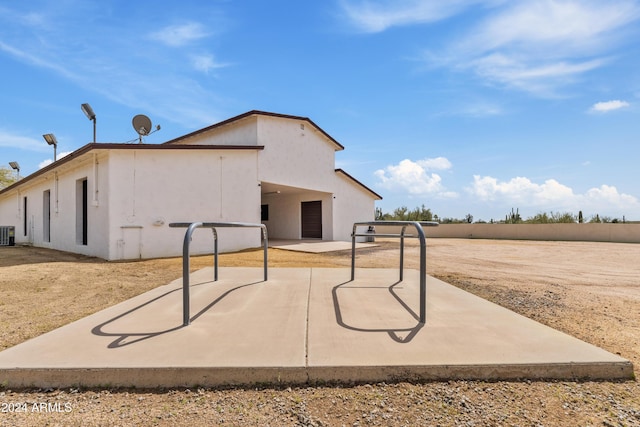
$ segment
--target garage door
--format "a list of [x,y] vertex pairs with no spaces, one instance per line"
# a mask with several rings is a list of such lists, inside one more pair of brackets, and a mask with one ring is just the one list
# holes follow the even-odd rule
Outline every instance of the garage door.
[[302,238],[322,238],[322,205],[321,201],[313,201],[309,202],[301,202],[302,233],[301,234]]

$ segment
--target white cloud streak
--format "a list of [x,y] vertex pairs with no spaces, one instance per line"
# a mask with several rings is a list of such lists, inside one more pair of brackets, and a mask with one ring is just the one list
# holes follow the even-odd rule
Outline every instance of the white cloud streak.
[[[217,99],[216,95],[200,85],[188,75],[194,70],[205,73],[227,65],[216,62],[213,55],[208,53],[193,54],[184,52],[185,60],[175,62],[167,69],[166,56],[161,50],[146,49],[143,62],[137,62],[137,56],[129,54],[130,39],[128,34],[109,34],[97,39],[89,38],[73,43],[63,38],[47,36],[42,30],[32,29],[38,33],[37,39],[48,39],[45,45],[34,39],[24,38],[6,42],[0,40],[0,50],[23,62],[52,71],[79,86],[99,93],[113,101],[129,107],[135,106],[157,117],[191,127],[212,123],[219,118],[210,104]],[[178,46],[197,40],[207,35],[201,26],[195,24],[166,31],[161,37],[159,33],[155,35],[163,45]],[[84,52],[91,49],[92,53],[88,60]],[[164,73],[157,73],[150,70],[165,69]],[[67,45],[75,45],[76,49],[69,49]]]
[[191,55],[191,61],[194,69],[198,71],[202,72],[206,74],[215,69],[223,68],[229,65],[220,63],[216,61],[214,56],[210,54],[201,54],[197,55]]
[[436,22],[456,14],[470,6],[477,3],[487,3],[480,0],[453,0],[441,1],[409,0],[402,1],[392,0],[378,1],[362,0],[357,2],[344,0],[341,4],[342,10],[349,21],[358,29],[363,32],[374,33],[384,31],[392,27]]
[[590,110],[592,112],[601,113],[605,113],[624,108],[629,107],[630,104],[628,102],[619,100],[612,100],[610,101],[598,102],[593,105]]
[[[101,27],[75,10],[66,12],[63,6],[48,9],[44,8],[36,14],[23,14],[7,8],[0,9],[0,19],[7,29],[0,43],[0,51],[24,63],[50,71],[83,89],[98,93],[128,108],[135,107],[157,118],[177,123],[189,128],[209,124],[219,119],[215,106],[220,97],[194,80],[193,72],[207,73],[228,65],[220,62],[200,44],[214,35],[208,27],[220,27],[204,20],[221,20],[217,14],[203,15],[203,22],[192,21],[178,25],[167,25],[158,30],[146,33],[147,43],[137,44],[145,48],[132,49],[132,41],[140,38],[139,32],[144,32],[144,23],[138,26]],[[56,21],[56,26],[42,25],[38,23]],[[73,34],[63,31],[67,28],[75,28]],[[72,35],[77,33],[85,34],[80,39]],[[175,59],[178,54],[183,61]],[[148,43],[152,39],[159,43]]]
[[195,22],[189,22],[184,24],[167,26],[149,35],[150,39],[158,41],[170,47],[180,47],[210,36],[210,34],[201,23]]
[[79,80],[80,76],[72,72],[66,67],[63,65],[50,60],[45,53],[31,52],[30,53],[29,48],[22,48],[22,49],[0,41],[0,50],[22,61],[41,68],[48,69],[66,78],[73,80]]
[[605,2],[593,0],[525,0],[514,2],[492,1],[420,1],[345,1],[341,3],[342,9],[354,27],[364,32],[381,32],[392,27],[431,23],[447,19],[478,6],[478,20],[466,31],[445,43],[444,48],[426,51],[423,59],[430,64],[475,74],[487,83],[526,92],[541,97],[561,97],[561,89],[577,82],[587,73],[603,66],[613,60],[612,51],[623,39],[625,28],[640,18],[640,7],[635,0],[617,0]]
[[40,152],[48,151],[48,147],[43,143],[41,139],[37,139],[16,134],[0,129],[0,147],[5,147],[24,150]]
[[524,1],[511,3],[485,19],[449,50],[445,63],[457,69],[471,71],[486,81],[510,88],[521,90],[541,97],[553,97],[558,95],[560,89],[579,80],[587,73],[601,67],[611,61],[610,52],[619,41],[617,37],[619,31],[640,17],[640,9],[635,2],[625,0],[613,2],[575,1]]
[[468,37],[465,41],[471,49],[479,48],[486,52],[507,47],[531,54],[549,56],[564,56],[576,54],[588,54],[606,47],[612,32],[638,19],[638,8],[635,2],[626,0],[606,2],[566,0],[561,1],[538,0],[514,2],[496,14],[490,16],[475,29],[478,33],[472,38]]

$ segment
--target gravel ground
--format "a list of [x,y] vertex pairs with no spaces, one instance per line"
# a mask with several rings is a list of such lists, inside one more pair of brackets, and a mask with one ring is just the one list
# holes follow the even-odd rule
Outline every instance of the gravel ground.
[[[0,426],[29,425],[57,426],[168,425],[367,426],[432,426],[640,426],[640,387],[636,381],[613,382],[543,381],[499,382],[454,381],[426,383],[362,384],[322,386],[256,387],[219,389],[125,390],[90,389],[10,390],[0,384]],[[640,245],[573,242],[543,242],[431,239],[428,244],[428,273],[464,289],[633,361],[637,376],[640,363],[640,287],[638,283]],[[0,349],[8,347],[181,276],[179,259],[115,263],[35,248],[0,248]],[[270,266],[348,266],[348,254],[336,253],[313,255],[270,250]],[[381,247],[359,251],[358,266],[378,267],[397,266],[397,242],[381,242]],[[222,256],[221,265],[261,265],[260,250]],[[406,267],[417,267],[415,248],[407,248]],[[209,256],[193,260],[194,269],[211,263]],[[82,297],[87,286],[94,291],[87,297]]]

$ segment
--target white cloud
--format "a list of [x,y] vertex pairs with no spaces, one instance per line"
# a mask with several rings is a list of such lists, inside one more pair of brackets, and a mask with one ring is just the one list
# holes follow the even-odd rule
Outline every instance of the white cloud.
[[624,108],[630,105],[628,102],[619,100],[610,100],[612,101],[598,102],[593,105],[590,110],[591,112],[604,113]]
[[473,69],[476,74],[488,81],[543,96],[553,96],[557,87],[575,81],[579,75],[595,69],[603,65],[606,61],[602,59],[578,62],[562,61],[547,63],[538,63],[533,60],[517,56],[509,56],[502,54],[491,54],[473,61],[463,66]]
[[443,157],[439,157],[435,158],[427,158],[422,160],[418,160],[416,163],[423,168],[427,170],[446,170],[452,168],[452,164],[447,158]]
[[43,140],[14,134],[8,131],[0,129],[0,147],[7,147],[17,149],[27,150],[32,151],[46,151],[46,144],[44,144]]
[[506,3],[502,7],[491,9],[487,16],[460,38],[447,45],[440,56],[431,52],[425,54],[425,59],[437,65],[474,73],[486,81],[546,97],[556,96],[559,89],[578,80],[586,73],[602,66],[613,59],[609,56],[613,47],[617,47],[623,33],[622,29],[640,17],[640,7],[637,2],[626,0],[603,2],[585,0],[577,1],[547,1],[525,0]]
[[[190,127],[213,123],[219,116],[212,105],[217,94],[199,84],[189,75],[184,75],[179,72],[156,72],[166,65],[164,55],[152,50],[145,50],[145,60],[136,62],[137,55],[118,55],[122,52],[130,50],[131,36],[124,31],[94,37],[93,33],[79,41],[68,43],[64,37],[45,37],[39,34],[38,39],[46,39],[48,44],[37,43],[35,38],[25,38],[0,42],[0,50],[27,64],[52,71],[79,86],[98,93],[117,103],[130,107],[136,107],[155,116]],[[167,33],[166,43],[179,43],[195,39],[200,32],[193,30],[175,31],[176,38],[171,39]],[[203,59],[193,62],[188,58],[184,61],[202,71],[210,70],[213,65],[221,66],[211,60]],[[87,50],[94,53],[89,57],[80,53]],[[83,47],[71,49],[70,45]]]
[[588,201],[601,205],[603,204],[607,204],[622,208],[629,206],[636,206],[640,203],[636,197],[623,193],[619,193],[615,186],[602,185],[599,187],[590,189],[586,192],[585,197]]
[[[38,169],[41,169],[53,163],[53,159],[46,159],[38,164]],[[61,152],[56,154],[57,160],[59,160],[64,157],[72,153],[72,151],[69,151],[65,152]]]
[[640,4],[631,0],[622,0],[607,2],[588,0],[541,1],[535,0],[524,0],[519,2],[484,1],[430,2],[395,2],[373,3],[364,1],[354,5],[343,6],[349,17],[363,29],[371,32],[382,31],[392,26],[434,22],[455,15],[477,3],[484,7],[476,15],[481,17],[476,24],[469,25],[469,30],[445,45],[441,52],[429,51],[424,53],[424,60],[432,65],[448,67],[460,71],[473,73],[486,82],[531,93],[543,97],[557,97],[562,88],[579,81],[586,74],[614,60],[610,53],[614,47],[618,47],[625,33],[622,29],[640,18]]
[[437,195],[441,197],[457,197],[456,193],[446,191],[442,184],[442,179],[439,174],[428,172],[432,170],[443,170],[450,169],[452,166],[449,160],[443,157],[431,158],[415,161],[404,159],[396,165],[389,165],[384,169],[376,170],[375,175],[379,178],[381,187],[391,190],[396,190],[408,193],[410,195]]
[[210,35],[202,24],[195,22],[189,22],[189,23],[178,25],[171,25],[163,28],[156,32],[150,34],[149,36],[151,39],[159,41],[171,47],[178,47],[186,45],[192,42],[209,36]]
[[540,184],[536,183],[525,177],[519,177],[513,178],[508,181],[501,181],[493,177],[474,175],[474,180],[471,186],[467,189],[469,193],[481,200],[493,202],[498,205],[515,206],[522,208],[530,207],[540,210],[581,210],[604,213],[620,214],[627,210],[640,208],[640,201],[634,196],[618,192],[617,188],[613,186],[603,185],[599,187],[590,189],[583,194],[577,194],[569,187],[553,179],[549,179]]
[[197,70],[206,73],[214,69],[222,68],[227,66],[226,64],[218,63],[215,59],[213,55],[209,54],[203,54],[199,55],[192,55],[191,60],[193,67]]
[[0,51],[3,51],[22,61],[42,68],[51,70],[63,76],[72,80],[81,80],[80,75],[72,73],[69,68],[65,67],[63,61],[59,61],[62,63],[57,63],[46,56],[51,52],[44,52],[44,51],[33,53],[29,52],[28,49],[19,48],[9,44],[0,41]]
[[550,179],[541,184],[537,184],[525,177],[517,177],[510,180],[500,182],[495,178],[488,176],[482,177],[478,175],[474,175],[474,181],[470,189],[472,193],[481,199],[487,201],[491,201],[500,199],[509,201],[537,205],[545,205],[551,202],[560,202],[574,197],[573,191],[568,187],[561,184],[555,180]]
[[535,1],[512,2],[499,13],[488,18],[474,31],[479,31],[473,38],[466,41],[472,48],[480,48],[485,52],[505,48],[515,48],[521,52],[548,57],[581,54],[589,54],[606,46],[606,42],[613,31],[637,19],[639,11],[636,3],[628,0],[606,2],[590,1]]
[[46,159],[38,164],[38,169],[41,169],[53,163],[53,159]]
[[395,0],[377,1],[364,0],[356,1],[343,0],[341,5],[346,17],[361,31],[374,33],[383,31],[391,27],[433,22],[441,20],[456,14],[475,3],[483,3],[483,0],[458,0],[436,1],[412,0],[399,1]]
[[484,117],[495,116],[504,114],[503,108],[497,105],[492,104],[488,103],[473,103],[466,106],[461,112],[462,115],[473,117]]

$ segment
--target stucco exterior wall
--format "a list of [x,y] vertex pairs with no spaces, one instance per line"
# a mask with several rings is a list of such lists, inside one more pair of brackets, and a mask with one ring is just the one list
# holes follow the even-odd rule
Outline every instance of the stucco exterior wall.
[[[181,255],[185,229],[172,229],[167,226],[172,222],[245,222],[260,223],[260,190],[255,171],[256,151],[179,151],[125,150],[111,153],[109,188],[120,189],[112,194],[110,206],[109,249],[109,259],[151,258]],[[258,230],[246,229],[218,229],[219,251],[230,251],[260,246],[260,234]],[[193,253],[211,253],[213,245],[212,231],[203,229],[195,231],[191,247]]]
[[[591,241],[633,243],[640,243],[640,224],[601,223],[573,224],[558,223],[560,224],[442,224],[437,227],[424,227],[425,233],[430,238],[472,238],[495,239],[526,240]],[[392,228],[377,226],[375,231],[379,233],[392,232]]]
[[21,231],[17,226],[20,221],[18,211],[19,213],[18,203],[19,205],[19,200],[17,196],[17,191],[14,191],[0,196],[0,226],[11,226],[15,227],[16,235]]
[[[375,201],[370,193],[354,184],[351,180],[337,173],[335,174],[334,183],[335,192],[333,201],[334,203],[334,221],[333,225],[334,233],[334,240],[350,241],[354,222],[372,221],[375,216]],[[358,238],[358,241],[364,241],[366,238]]]
[[[0,225],[16,227],[16,244],[29,244],[113,260],[177,256],[182,254],[182,245],[185,229],[168,228],[170,222],[260,222],[260,190],[256,167],[256,151],[234,150],[94,150],[38,177],[13,190],[0,194]],[[252,229],[218,229],[219,251],[230,251],[260,246],[260,231]],[[192,253],[211,253],[214,244],[211,230],[199,230],[194,233]],[[87,181],[87,245],[82,244],[81,203],[83,179]],[[51,218],[49,223],[50,241],[44,239],[44,223],[43,192],[50,191]],[[24,201],[27,197],[27,233],[24,232]]]
[[260,180],[278,184],[325,192],[334,192],[331,187],[333,183],[335,146],[331,143],[318,131],[306,121],[289,119],[285,120],[266,116],[258,116],[258,145],[264,145],[264,150],[259,154],[258,172]]
[[[72,164],[55,171],[51,171],[34,179],[18,189],[3,194],[0,198],[0,216],[2,225],[13,225],[16,229],[16,244],[27,244],[104,258],[108,257],[106,233],[102,231],[107,223],[107,200],[108,192],[96,193],[96,183],[107,181],[106,157],[97,155],[87,154]],[[78,232],[78,183],[87,179],[88,200],[87,221],[89,226],[87,244],[83,245]],[[43,194],[46,190],[50,192],[50,241],[44,239],[44,211]],[[27,197],[27,236],[24,232],[24,197]],[[4,224],[7,220],[13,223]]]
[[176,145],[258,145],[258,130],[257,119],[254,115],[241,120],[218,127],[212,132],[204,132],[174,143]]

